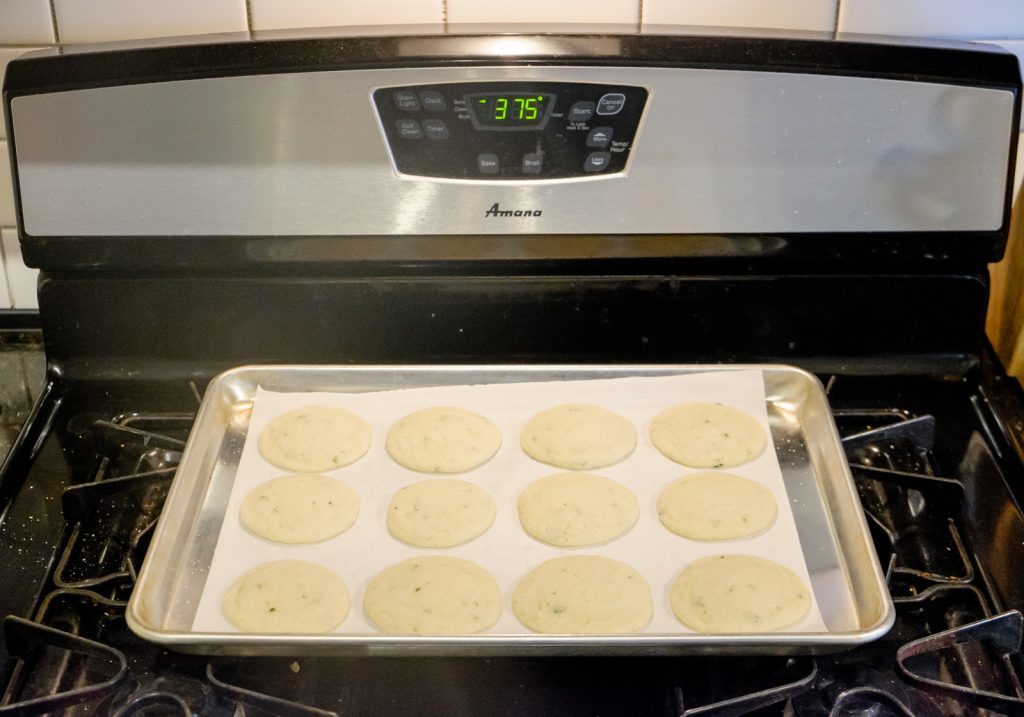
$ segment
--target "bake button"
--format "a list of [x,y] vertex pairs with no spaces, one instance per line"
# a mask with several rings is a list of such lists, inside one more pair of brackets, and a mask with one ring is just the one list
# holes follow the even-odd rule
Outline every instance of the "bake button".
[[613,129],[609,127],[594,127],[588,134],[586,141],[586,146],[596,148],[608,146],[613,136]]
[[446,123],[439,119],[423,119],[422,124],[423,130],[428,139],[441,140],[449,138],[449,132]]
[[499,162],[496,154],[480,154],[478,157],[478,169],[481,174],[497,174],[499,170]]
[[618,93],[609,93],[602,96],[598,102],[596,113],[599,115],[614,115],[619,113],[622,109],[625,102],[625,98],[624,94]]
[[424,91],[419,94],[420,101],[425,110],[438,112],[446,110],[446,102],[442,93],[437,91]]
[[420,103],[415,93],[411,91],[396,91],[393,95],[394,101],[398,109],[402,111],[420,111]]
[[523,155],[522,166],[522,170],[524,174],[538,174],[541,172],[543,165],[543,155],[540,153],[531,153]]
[[588,101],[581,101],[573,104],[570,108],[568,115],[569,121],[580,122],[584,122],[590,119],[594,113],[596,103]]
[[583,166],[584,171],[589,172],[597,172],[602,171],[609,166],[611,156],[610,152],[593,152],[587,156]]
[[403,139],[418,140],[423,138],[423,133],[419,124],[416,120],[410,119],[398,119],[396,125],[399,137]]

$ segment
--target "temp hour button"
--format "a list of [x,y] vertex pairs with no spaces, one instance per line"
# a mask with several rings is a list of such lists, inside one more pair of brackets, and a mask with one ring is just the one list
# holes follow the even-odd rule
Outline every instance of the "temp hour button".
[[583,167],[585,172],[598,172],[602,171],[608,167],[610,163],[611,156],[610,152],[593,152],[586,157]]

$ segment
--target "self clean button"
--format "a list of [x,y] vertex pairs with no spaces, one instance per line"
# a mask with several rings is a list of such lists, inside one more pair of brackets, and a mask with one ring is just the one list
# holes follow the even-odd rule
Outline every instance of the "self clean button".
[[418,140],[423,138],[423,133],[419,123],[415,120],[411,119],[401,119],[396,121],[396,125],[399,137],[403,139]]
[[624,94],[618,93],[609,93],[602,96],[598,102],[596,113],[599,115],[614,115],[619,113],[624,106],[625,100]]

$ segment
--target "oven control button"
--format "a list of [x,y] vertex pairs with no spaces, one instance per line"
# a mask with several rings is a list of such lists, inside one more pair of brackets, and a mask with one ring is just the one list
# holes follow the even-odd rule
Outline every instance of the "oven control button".
[[423,138],[423,133],[420,125],[416,120],[410,119],[398,119],[396,125],[399,137],[403,139],[418,140]]
[[593,116],[595,108],[595,103],[588,101],[581,101],[573,104],[570,108],[568,115],[569,121],[578,122],[584,122],[588,120]]
[[393,96],[395,104],[399,110],[414,112],[420,110],[420,103],[415,93],[411,91],[396,91]]
[[497,174],[499,170],[499,162],[496,154],[480,154],[477,159],[478,169],[481,174]]
[[441,140],[449,138],[449,131],[445,122],[439,119],[424,119],[422,123],[423,131],[428,139]]
[[446,110],[446,102],[442,93],[437,91],[424,91],[419,93],[419,98],[423,108],[428,111],[433,111],[438,112]]
[[611,156],[610,152],[593,152],[587,156],[583,166],[584,171],[589,172],[598,172],[604,170],[609,166]]
[[618,93],[609,93],[602,96],[598,102],[596,113],[599,115],[614,115],[619,113],[622,109],[625,103],[625,98],[624,94]]
[[538,174],[541,172],[543,165],[543,155],[540,153],[529,153],[522,156],[522,170],[524,174]]
[[586,147],[599,148],[608,146],[613,136],[613,130],[609,127],[594,127],[588,134],[586,141]]

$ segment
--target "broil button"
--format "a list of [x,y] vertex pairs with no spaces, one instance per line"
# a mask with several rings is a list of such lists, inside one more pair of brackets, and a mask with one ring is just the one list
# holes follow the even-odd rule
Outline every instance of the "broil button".
[[622,109],[625,102],[625,98],[624,94],[618,93],[609,93],[602,96],[598,102],[596,113],[599,115],[614,115],[619,113]]
[[522,164],[522,170],[524,174],[539,174],[543,167],[543,154],[539,153],[529,153],[523,155]]

